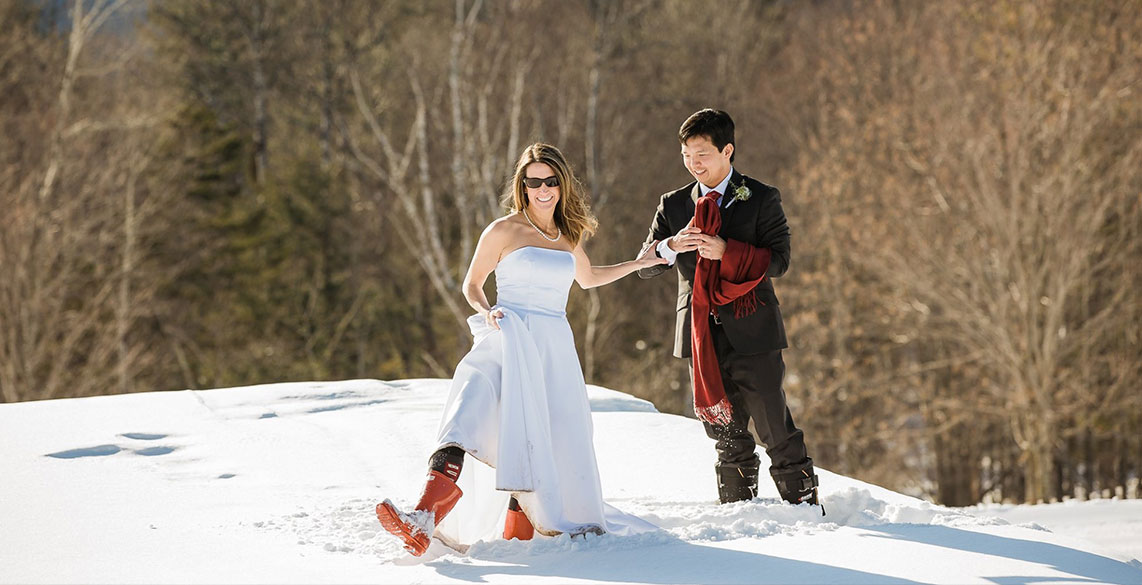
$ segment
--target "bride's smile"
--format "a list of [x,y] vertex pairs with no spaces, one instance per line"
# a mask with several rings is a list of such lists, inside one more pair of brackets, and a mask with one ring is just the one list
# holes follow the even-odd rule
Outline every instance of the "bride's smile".
[[[553,216],[561,195],[560,179],[552,167],[542,162],[533,162],[526,167],[523,181],[529,205],[527,209],[533,212],[531,219],[539,223],[541,228],[549,227],[548,223],[554,223]],[[553,232],[556,230],[552,229],[547,231]]]

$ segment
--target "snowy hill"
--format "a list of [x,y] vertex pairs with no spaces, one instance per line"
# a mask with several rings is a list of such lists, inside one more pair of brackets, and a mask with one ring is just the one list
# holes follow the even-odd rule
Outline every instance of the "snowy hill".
[[[1068,528],[1052,533],[1030,507],[947,509],[820,469],[825,518],[809,507],[780,504],[771,482],[762,481],[762,497],[747,503],[716,506],[712,447],[697,420],[657,413],[651,404],[604,388],[590,387],[601,476],[609,503],[661,526],[660,532],[625,538],[608,535],[573,541],[566,537],[476,543],[464,556],[435,543],[424,558],[412,559],[379,527],[372,510],[383,497],[410,506],[418,495],[448,384],[447,380],[361,381],[285,384],[219,390],[170,392],[0,405],[0,583],[114,582],[119,583],[347,583],[351,582],[634,583],[1142,583],[1137,537],[1121,546],[1079,538],[1108,531],[1114,536],[1142,527],[1142,507],[1138,501],[1085,503],[1053,508],[1052,520]],[[1097,517],[1100,528],[1083,531],[1083,516]]]

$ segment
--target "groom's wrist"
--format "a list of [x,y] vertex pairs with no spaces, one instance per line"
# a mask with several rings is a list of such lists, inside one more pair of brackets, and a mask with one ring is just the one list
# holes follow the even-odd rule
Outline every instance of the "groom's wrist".
[[671,238],[667,238],[659,243],[655,250],[659,257],[667,260],[667,266],[673,265],[677,257],[677,252],[670,246]]

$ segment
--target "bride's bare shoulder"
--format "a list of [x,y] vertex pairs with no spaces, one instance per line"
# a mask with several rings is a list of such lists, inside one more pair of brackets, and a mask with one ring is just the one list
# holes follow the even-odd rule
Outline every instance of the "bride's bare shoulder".
[[488,238],[498,238],[509,237],[514,234],[518,234],[523,220],[520,218],[518,213],[511,213],[492,221],[485,229],[483,233],[483,237]]

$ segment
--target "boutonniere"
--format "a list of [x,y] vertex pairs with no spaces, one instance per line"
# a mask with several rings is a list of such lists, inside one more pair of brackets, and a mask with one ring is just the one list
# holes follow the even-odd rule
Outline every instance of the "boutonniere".
[[744,182],[734,187],[732,191],[734,200],[746,202],[752,195],[752,191],[744,184]]

